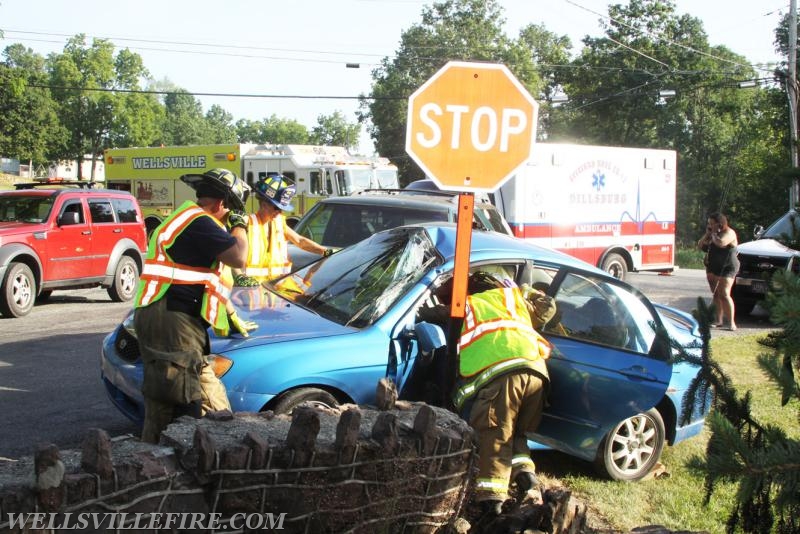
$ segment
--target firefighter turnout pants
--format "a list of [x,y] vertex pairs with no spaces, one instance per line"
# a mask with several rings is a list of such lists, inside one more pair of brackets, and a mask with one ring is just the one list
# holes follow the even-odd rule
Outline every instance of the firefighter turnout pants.
[[476,431],[479,457],[475,501],[506,500],[510,481],[521,472],[535,472],[535,465],[531,459],[525,431],[535,430],[541,420],[545,398],[544,380],[536,373],[529,371],[518,371],[499,376],[487,384],[477,392],[469,414],[469,425]]
[[148,306],[136,309],[134,319],[144,370],[142,389],[144,399],[145,415],[142,433],[142,442],[158,443],[162,431],[176,418],[182,415],[200,417],[207,411],[231,410],[224,386],[214,374],[212,368],[207,364],[205,355],[208,342],[205,323],[200,319],[181,312],[167,310],[166,299],[163,298]]

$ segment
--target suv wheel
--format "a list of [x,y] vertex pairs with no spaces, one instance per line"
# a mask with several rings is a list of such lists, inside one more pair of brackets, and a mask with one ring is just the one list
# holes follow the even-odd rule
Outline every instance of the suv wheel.
[[113,283],[107,290],[111,299],[116,302],[123,302],[131,300],[134,296],[137,288],[139,272],[136,262],[128,256],[122,256],[119,261],[116,267]]
[[7,317],[21,317],[27,315],[31,310],[34,304],[36,292],[36,284],[34,276],[30,268],[24,263],[15,262],[10,264],[7,271],[5,279],[0,290],[0,312]]

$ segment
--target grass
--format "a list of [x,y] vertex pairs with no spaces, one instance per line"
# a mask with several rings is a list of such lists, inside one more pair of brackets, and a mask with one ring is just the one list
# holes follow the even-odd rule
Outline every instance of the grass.
[[695,247],[687,248],[677,247],[675,251],[675,265],[682,268],[693,269],[704,269],[703,260],[704,253]]
[[[705,531],[712,533],[725,532],[725,522],[734,502],[736,486],[732,484],[718,485],[708,504],[704,504],[705,494],[703,474],[691,471],[686,465],[693,456],[703,456],[708,437],[706,430],[702,435],[665,449],[661,461],[670,475],[632,483],[617,482],[599,478],[588,464],[553,451],[533,453],[539,470],[546,485],[565,485],[590,508],[589,525],[593,528],[628,532],[638,526],[661,525],[672,530]],[[795,404],[784,407],[780,406],[780,394],[757,365],[756,356],[767,350],[756,342],[761,335],[712,338],[712,354],[735,384],[739,396],[750,390],[753,396],[752,409],[755,418],[762,423],[780,426],[792,437],[800,438],[800,424],[796,415],[798,408]]]

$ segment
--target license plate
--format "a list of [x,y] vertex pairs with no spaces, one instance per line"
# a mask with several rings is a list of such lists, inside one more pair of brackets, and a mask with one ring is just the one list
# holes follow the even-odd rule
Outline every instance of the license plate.
[[753,293],[766,294],[767,290],[767,284],[765,281],[757,280],[753,280],[751,283],[751,290]]

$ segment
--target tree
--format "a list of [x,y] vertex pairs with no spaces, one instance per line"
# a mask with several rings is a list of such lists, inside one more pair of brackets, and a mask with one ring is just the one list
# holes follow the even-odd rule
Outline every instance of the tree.
[[47,84],[48,75],[44,67],[44,58],[19,44],[15,44],[6,48],[3,54],[5,59],[0,65],[0,154],[24,161],[32,161],[37,164],[46,164],[51,158],[51,153],[60,153],[63,140],[67,134],[56,114],[56,104],[50,94]]
[[237,136],[240,142],[247,142],[265,144],[308,144],[309,136],[307,128],[295,120],[278,118],[274,113],[271,117],[265,118],[261,121],[255,121],[241,120],[236,123],[236,128]]
[[[711,431],[704,458],[693,458],[693,466],[705,473],[707,498],[711,498],[718,484],[723,481],[737,484],[736,501],[728,516],[727,531],[766,534],[774,532],[790,534],[800,531],[800,441],[787,435],[785,429],[760,423],[752,413],[750,392],[740,395],[711,353],[709,327],[714,312],[699,298],[697,317],[700,322],[703,341],[702,357],[698,359],[689,356],[674,344],[679,354],[677,361],[688,361],[701,366],[701,371],[689,387],[684,402],[684,410],[703,400],[710,390],[714,390],[714,409],[707,420]],[[771,320],[783,330],[768,335],[761,343],[768,350],[757,357],[759,365],[781,396],[781,402],[785,410],[794,410],[793,418],[800,418],[800,383],[796,380],[800,369],[800,277],[788,271],[779,276],[780,292],[771,292],[767,299]]]
[[541,80],[536,70],[531,52],[524,43],[511,40],[503,32],[502,9],[496,0],[445,0],[423,8],[420,22],[402,33],[400,47],[393,59],[384,58],[379,66],[372,71],[373,83],[371,93],[361,97],[359,121],[371,123],[368,130],[380,154],[389,158],[398,165],[403,181],[407,183],[424,176],[421,170],[405,154],[405,129],[408,97],[449,60],[504,62],[531,94],[539,94],[541,87]]
[[[78,160],[79,178],[81,171],[81,164],[85,154],[97,155],[109,146],[115,126],[128,125],[128,135],[136,137],[142,133],[130,125],[139,117],[133,113],[152,109],[146,101],[138,102],[134,99],[124,97],[121,91],[135,91],[140,89],[140,83],[148,74],[139,56],[126,50],[115,56],[113,43],[103,39],[94,39],[88,47],[84,34],[79,34],[69,40],[62,54],[51,54],[48,58],[48,67],[54,97],[59,104],[58,115],[69,133],[62,158]],[[93,158],[92,180],[95,170]]]
[[339,110],[328,116],[324,115],[318,116],[318,124],[312,128],[309,140],[310,144],[336,146],[343,146],[348,149],[353,149],[358,146],[361,127],[358,123],[348,123],[343,115]]
[[206,114],[206,124],[209,134],[208,143],[215,144],[222,144],[235,143],[237,139],[237,135],[236,128],[233,124],[233,116],[220,106],[215,104],[209,110]]
[[165,145],[186,145],[205,144],[208,137],[208,129],[206,119],[203,114],[202,105],[195,97],[183,89],[178,89],[167,94],[164,99],[165,110],[161,143]]
[[[672,0],[631,0],[627,6],[618,4],[609,6],[609,22],[605,23],[605,37],[583,39],[585,47],[569,68],[559,71],[556,78],[569,96],[569,104],[559,108],[552,118],[551,140],[568,139],[592,144],[675,149],[678,153],[678,194],[677,233],[679,242],[694,242],[710,212],[722,210],[730,214],[732,221],[740,221],[739,212],[748,200],[742,193],[751,179],[743,154],[755,155],[759,139],[775,139],[770,124],[755,109],[759,92],[740,90],[736,82],[754,78],[755,72],[746,60],[724,47],[710,47],[700,20],[689,15],[677,16]],[[663,90],[675,96],[662,97]]]

